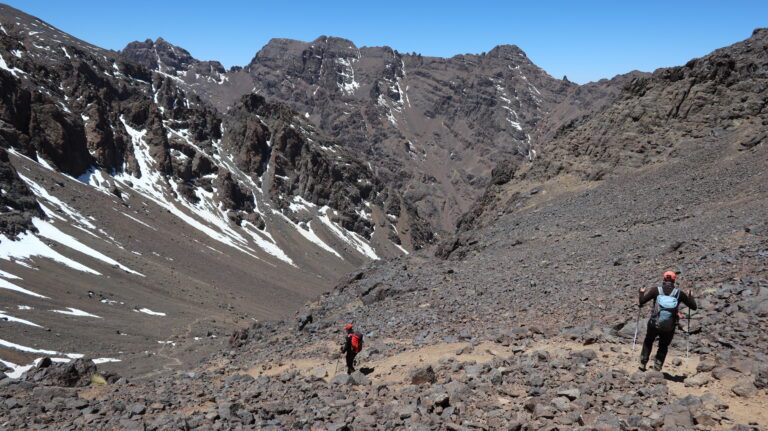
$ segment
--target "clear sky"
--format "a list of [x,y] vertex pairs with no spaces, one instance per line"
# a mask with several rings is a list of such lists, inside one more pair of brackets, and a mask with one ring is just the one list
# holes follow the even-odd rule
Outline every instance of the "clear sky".
[[28,0],[6,0],[10,5],[42,19],[62,30],[96,45],[115,50],[122,49],[129,41],[160,37],[186,49],[199,60],[219,60],[227,67],[247,64],[258,50],[273,37],[310,41],[321,35],[346,37],[359,46],[389,46],[401,52],[416,52],[424,55],[448,57],[463,53],[482,53],[499,44],[516,44],[526,52],[533,62],[558,79],[565,75],[574,82],[583,83],[634,70],[651,71],[657,68],[684,64],[688,60],[749,37],[754,28],[768,26],[768,0],[756,1],[497,1],[475,0],[470,1],[394,0],[382,2],[336,0],[332,1],[244,1],[100,0],[96,1]]

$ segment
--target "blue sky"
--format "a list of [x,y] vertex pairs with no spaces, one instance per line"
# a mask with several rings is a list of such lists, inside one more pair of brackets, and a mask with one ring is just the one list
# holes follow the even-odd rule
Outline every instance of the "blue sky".
[[393,0],[379,3],[360,1],[196,1],[137,0],[117,1],[5,0],[12,6],[34,15],[75,36],[102,47],[119,50],[132,40],[154,39],[159,36],[189,51],[200,60],[219,60],[227,67],[247,64],[257,51],[273,37],[313,40],[320,35],[344,36],[359,46],[387,45],[401,52],[417,52],[425,55],[449,57],[461,53],[482,53],[499,44],[516,44],[524,50],[532,61],[558,79],[565,75],[574,82],[583,83],[634,70],[652,71],[657,68],[684,64],[688,60],[749,37],[754,28],[768,26],[768,1],[586,1],[443,1]]

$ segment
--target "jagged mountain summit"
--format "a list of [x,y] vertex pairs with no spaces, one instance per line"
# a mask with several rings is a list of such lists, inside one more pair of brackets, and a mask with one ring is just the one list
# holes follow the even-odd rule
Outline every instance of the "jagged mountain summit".
[[512,157],[533,158],[536,152],[531,139],[542,119],[577,85],[552,78],[530,61],[522,50],[512,45],[497,46],[488,53],[441,58],[400,53],[388,47],[358,47],[347,39],[322,36],[311,42],[275,38],[259,51],[248,65],[224,71],[217,63],[193,60],[186,51],[163,40],[130,43],[123,51],[123,55],[175,79],[178,84],[225,112],[243,92],[253,92],[286,103],[303,115],[325,133],[336,138],[339,144],[362,156],[379,176],[414,202],[419,213],[439,231],[450,232],[457,218],[465,211],[485,186],[490,167],[498,160]]
[[[187,327],[187,335],[211,335],[241,319],[279,317],[332,285],[338,276],[371,260],[400,255],[420,248],[431,240],[431,232],[408,201],[347,150],[288,107],[252,94],[243,96],[224,114],[217,112],[161,72],[152,71],[117,54],[76,39],[35,18],[7,6],[0,6],[0,176],[3,206],[0,210],[0,295],[8,308],[2,313],[16,324],[0,329],[4,361],[23,366],[40,350],[128,358]],[[33,339],[40,349],[23,343]]]

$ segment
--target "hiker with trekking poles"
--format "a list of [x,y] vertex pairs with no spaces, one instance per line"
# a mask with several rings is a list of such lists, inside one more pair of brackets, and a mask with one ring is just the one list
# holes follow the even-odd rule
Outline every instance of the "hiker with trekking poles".
[[353,332],[353,324],[346,324],[345,329],[346,333],[344,342],[341,347],[341,352],[347,354],[345,355],[347,370],[347,374],[351,374],[355,371],[354,366],[355,356],[362,350],[363,342],[363,334]]
[[[689,308],[688,317],[690,326],[690,310],[697,310],[697,305],[690,290],[687,294],[675,286],[676,273],[672,271],[666,271],[663,275],[662,286],[649,288],[641,287],[639,291],[638,326],[640,315],[640,307],[652,299],[656,299],[647,326],[647,330],[640,357],[640,370],[645,371],[652,349],[654,341],[658,337],[659,341],[653,367],[657,372],[662,369],[670,344],[674,336],[679,317],[678,307],[681,302]],[[635,342],[637,338],[637,326],[636,324]]]

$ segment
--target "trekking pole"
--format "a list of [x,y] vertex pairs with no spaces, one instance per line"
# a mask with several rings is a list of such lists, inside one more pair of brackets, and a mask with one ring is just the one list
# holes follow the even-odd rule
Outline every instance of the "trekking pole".
[[[687,360],[689,356],[690,334],[690,321],[691,309],[692,308],[688,307],[687,316],[687,320],[686,341],[686,358]],[[693,291],[689,290],[689,299],[691,296],[692,292]]]
[[633,342],[632,350],[634,351],[635,349],[639,328],[639,324],[641,312],[641,307],[642,306],[638,305],[638,312],[636,322],[636,327]]

